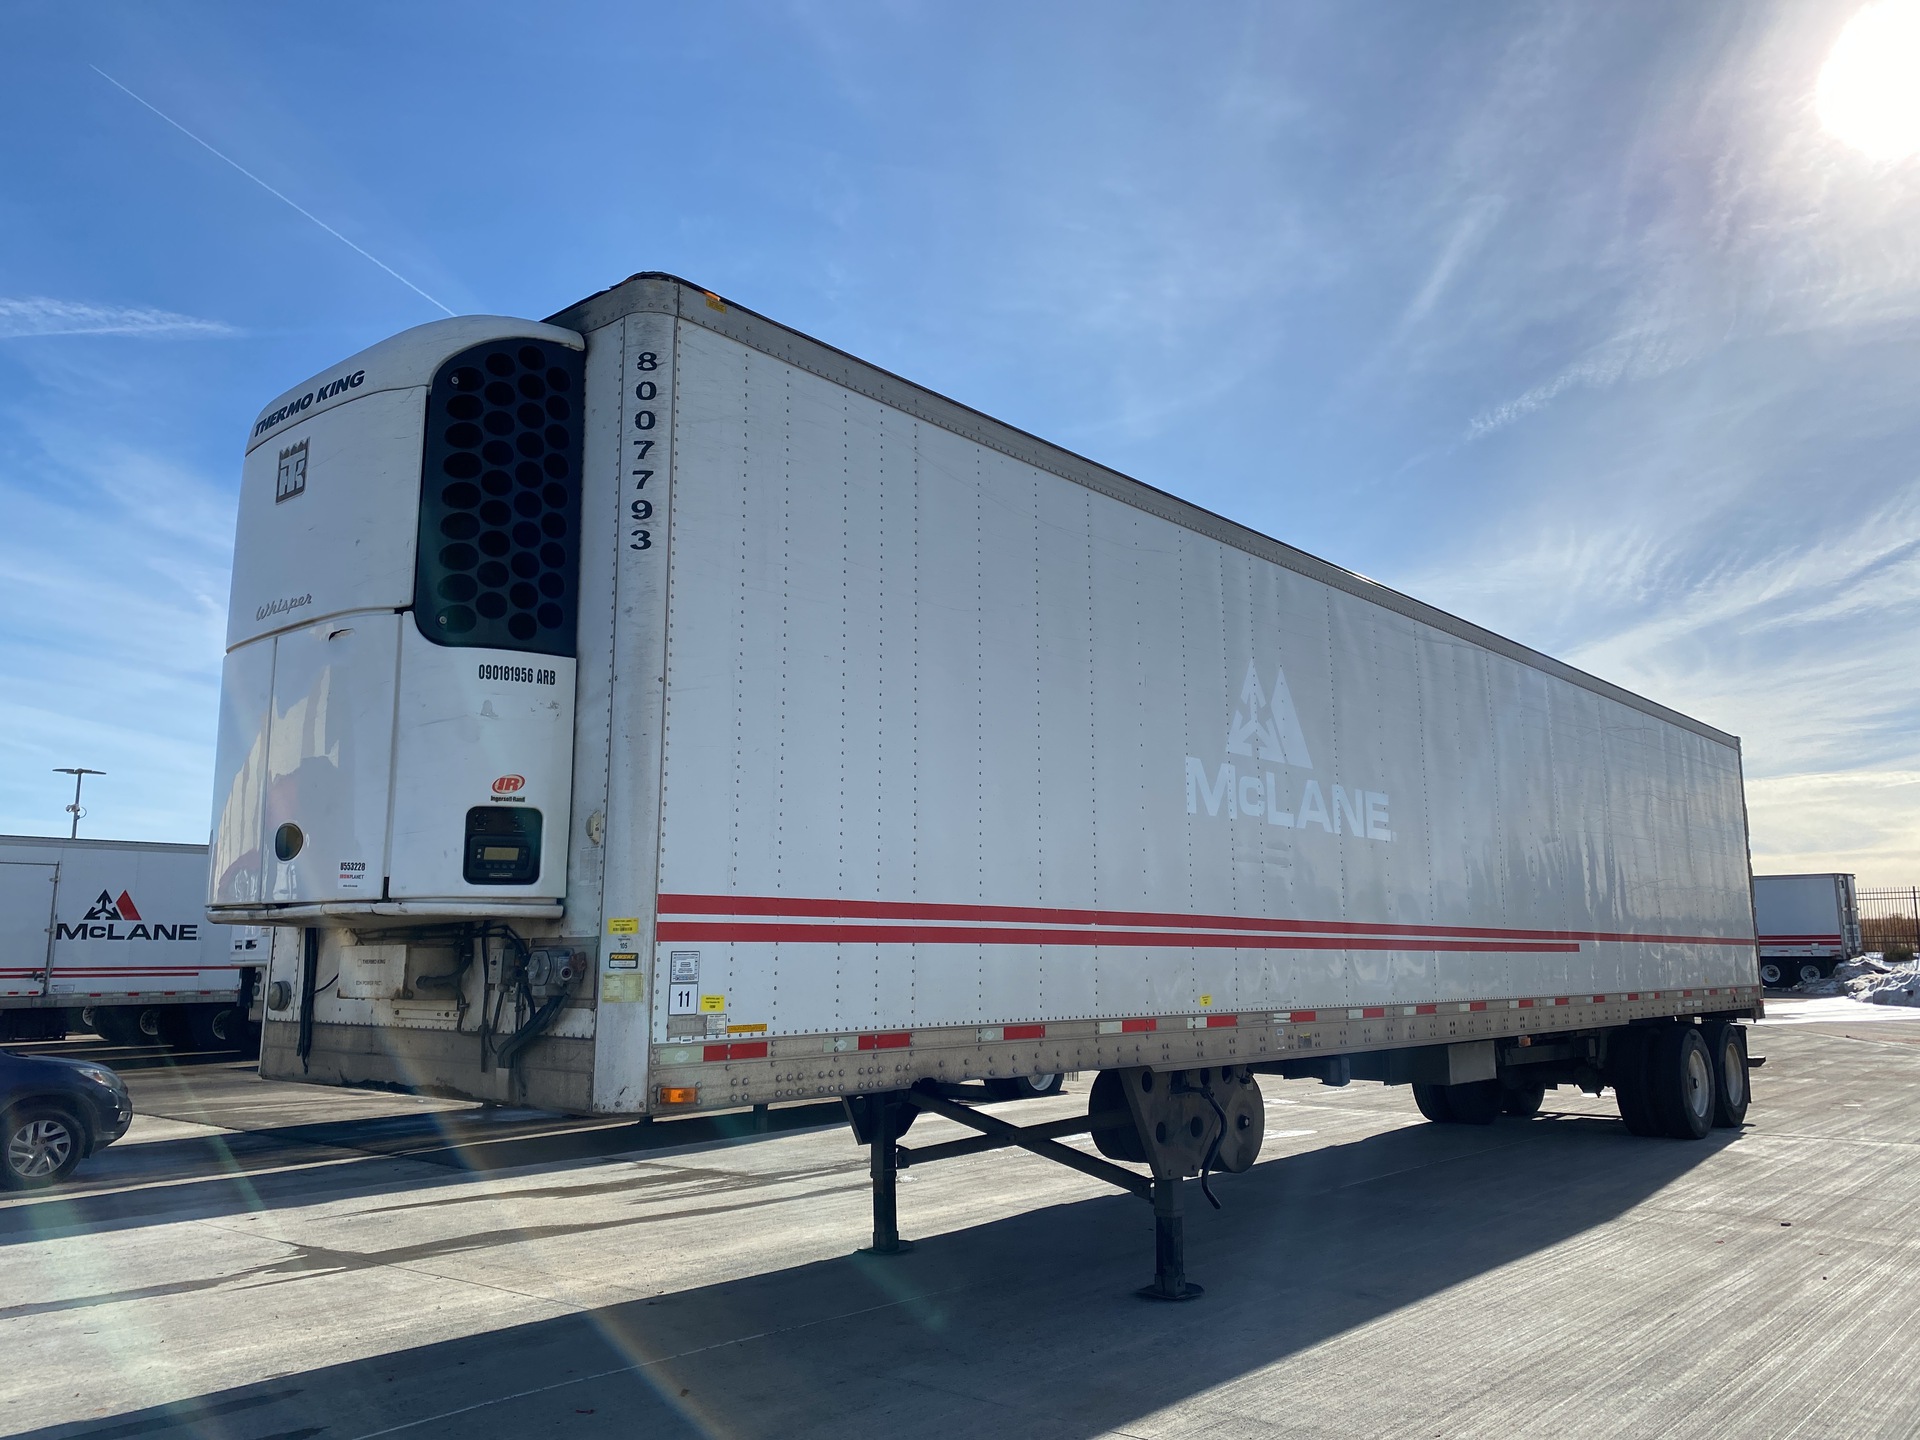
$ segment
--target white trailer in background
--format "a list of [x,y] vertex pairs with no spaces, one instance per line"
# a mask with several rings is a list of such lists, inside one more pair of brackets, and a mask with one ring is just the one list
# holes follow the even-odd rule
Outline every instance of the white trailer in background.
[[1863,951],[1854,875],[1846,873],[1754,876],[1753,887],[1761,979],[1768,986],[1786,986],[1830,976],[1837,964]]
[[58,1038],[86,1012],[88,1026],[118,1045],[167,1042],[183,1048],[223,1048],[244,1042],[246,1014],[267,947],[264,931],[208,923],[204,911],[209,847],[199,845],[0,835],[0,1039]]
[[[1410,1083],[1430,1119],[1481,1123],[1538,1109],[1547,1085],[1615,1086],[1635,1131],[1696,1137],[1745,1113],[1744,1017],[1760,1012],[1739,751],[1733,737],[1032,437],[668,276],[641,274],[542,323],[485,316],[432,323],[380,343],[270,402],[249,437],[240,504],[215,802],[212,918],[274,927],[262,1072],[325,1083],[405,1086],[584,1113],[668,1115],[839,1096],[873,1161],[876,1249],[895,1249],[894,1173],[957,1149],[897,1143],[923,1110],[985,1132],[957,1148],[1018,1144],[1153,1199],[1161,1236],[1154,1294],[1186,1295],[1178,1248],[1181,1178],[1251,1165],[1262,1135],[1256,1073]],[[967,1105],[1070,1070],[1099,1072],[1087,1118],[1019,1128]],[[1089,1130],[1104,1160],[1058,1142]]]

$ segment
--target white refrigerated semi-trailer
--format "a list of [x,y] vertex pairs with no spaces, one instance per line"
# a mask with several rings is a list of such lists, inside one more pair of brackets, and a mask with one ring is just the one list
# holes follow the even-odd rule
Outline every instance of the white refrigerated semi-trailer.
[[263,932],[208,923],[204,912],[208,859],[207,845],[0,835],[0,1039],[49,1038],[65,1034],[71,1017],[86,1012],[93,1029],[118,1044],[135,1045],[165,1040],[182,1047],[218,1048],[245,1043],[247,1014],[267,945]]
[[1788,985],[1830,976],[1838,963],[1861,953],[1863,948],[1854,875],[1841,873],[1754,876],[1753,884],[1760,972],[1764,985]]
[[[928,1109],[1156,1197],[1166,1237],[1180,1176],[1250,1164],[1261,1134],[1256,1072],[1410,1082],[1432,1118],[1473,1121],[1538,1106],[1543,1084],[1616,1084],[1635,1130],[1694,1135],[1745,1111],[1745,1045],[1736,1019],[1760,1010],[1739,750],[1735,738],[984,416],[671,277],[641,274],[542,323],[484,316],[435,322],[390,338],[276,398],[254,424],[244,468],[225,676],[209,915],[274,930],[263,1071],[328,1083],[400,1085],[587,1113],[668,1114],[839,1096],[874,1157],[877,1245],[890,1245],[892,1170],[919,1157],[895,1142]],[[955,1103],[1069,1070],[1102,1072],[1086,1122],[1102,1153],[1150,1165],[1155,1182],[1077,1151]],[[1160,1292],[1185,1293],[1164,1253]]]

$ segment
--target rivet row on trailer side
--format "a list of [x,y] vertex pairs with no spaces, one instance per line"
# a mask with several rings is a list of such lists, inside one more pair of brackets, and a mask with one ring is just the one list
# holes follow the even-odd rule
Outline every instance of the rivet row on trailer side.
[[[1537,1108],[1547,1085],[1615,1086],[1635,1130],[1693,1136],[1745,1112],[1744,1018],[1760,1013],[1738,741],[1717,730],[1072,454],[673,278],[644,273],[540,323],[488,316],[434,322],[376,345],[266,404],[246,450],[224,686],[210,916],[274,928],[263,1071],[318,1083],[399,1086],[583,1113],[661,1116],[838,1096],[873,1161],[876,1249],[898,1248],[891,1190],[898,1167],[1005,1144],[1028,1148],[1153,1200],[1159,1235],[1154,1295],[1185,1296],[1178,1207],[1184,1178],[1252,1165],[1263,1129],[1258,1073],[1409,1083],[1430,1118],[1471,1123]],[[975,1102],[1048,1091],[1069,1071],[1099,1072],[1086,1118],[1022,1127]],[[937,1145],[900,1143],[923,1111],[979,1132]]]

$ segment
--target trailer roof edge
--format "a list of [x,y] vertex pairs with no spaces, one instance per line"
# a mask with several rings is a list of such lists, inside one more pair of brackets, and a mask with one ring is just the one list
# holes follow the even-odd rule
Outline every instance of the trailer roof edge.
[[1525,645],[1283,542],[1000,420],[738,304],[685,279],[663,272],[640,272],[547,318],[546,323],[586,333],[637,312],[666,314],[696,324],[834,383],[1133,507],[1467,641],[1713,741],[1740,751],[1740,738]]

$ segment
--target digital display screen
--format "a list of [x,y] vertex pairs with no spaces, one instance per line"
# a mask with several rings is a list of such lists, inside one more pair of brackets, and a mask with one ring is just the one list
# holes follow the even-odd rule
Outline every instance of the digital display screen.
[[531,885],[539,879],[541,850],[542,816],[538,809],[520,805],[491,804],[470,808],[466,814],[463,878],[471,885]]

